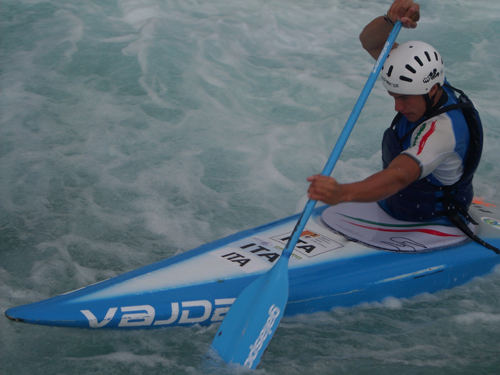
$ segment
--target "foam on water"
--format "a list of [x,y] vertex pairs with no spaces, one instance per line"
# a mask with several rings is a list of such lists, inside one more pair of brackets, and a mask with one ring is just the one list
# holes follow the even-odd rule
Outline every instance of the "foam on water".
[[[348,1],[244,0],[189,1],[129,0],[109,1],[7,0],[1,2],[0,89],[0,209],[1,225],[0,274],[1,310],[50,297],[123,273],[243,229],[254,227],[302,210],[308,176],[321,171],[374,63],[359,45],[358,34],[370,19],[387,11],[390,1]],[[261,374],[395,373],[492,373],[499,368],[500,273],[496,272],[462,287],[405,301],[389,299],[379,304],[285,319],[264,357]],[[217,327],[129,332],[82,331],[22,325],[1,319],[0,373],[5,374],[50,374],[235,373],[234,369],[205,366],[203,360]],[[422,19],[416,31],[403,30],[397,41],[421,39],[433,44],[444,57],[448,80],[468,93],[480,111],[485,127],[485,152],[475,180],[476,195],[499,201],[500,166],[497,160],[500,74],[500,4],[489,0],[422,2]],[[393,104],[379,83],[370,96],[333,174],[344,182],[363,178],[380,169],[380,136],[393,115]]]

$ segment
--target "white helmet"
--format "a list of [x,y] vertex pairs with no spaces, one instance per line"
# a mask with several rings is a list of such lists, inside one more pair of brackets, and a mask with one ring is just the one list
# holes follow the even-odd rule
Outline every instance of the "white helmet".
[[443,85],[444,81],[444,66],[443,61],[439,53],[433,47],[426,43],[419,41],[409,41],[399,45],[391,51],[381,71],[381,77],[385,88],[389,91],[397,94],[408,95],[422,95],[427,94],[436,83]]

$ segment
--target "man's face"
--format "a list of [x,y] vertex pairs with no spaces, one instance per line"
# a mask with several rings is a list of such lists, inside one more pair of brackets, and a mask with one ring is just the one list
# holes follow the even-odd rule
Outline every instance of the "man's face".
[[426,104],[424,99],[422,95],[405,95],[397,94],[390,92],[388,93],[394,98],[395,102],[395,110],[402,113],[402,115],[406,117],[409,122],[415,122],[422,118],[426,110]]

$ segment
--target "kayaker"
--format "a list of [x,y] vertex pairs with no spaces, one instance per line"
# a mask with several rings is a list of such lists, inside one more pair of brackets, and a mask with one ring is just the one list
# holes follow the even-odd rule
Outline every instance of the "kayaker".
[[[470,221],[467,211],[473,197],[472,178],[480,158],[482,147],[482,129],[479,116],[466,96],[462,94],[458,100],[453,89],[445,81],[443,59],[433,47],[423,42],[406,42],[394,47],[387,59],[381,72],[382,82],[395,102],[395,109],[398,113],[391,126],[384,134],[382,148],[384,169],[362,181],[344,184],[338,183],[333,177],[318,175],[307,178],[311,182],[308,192],[308,198],[334,205],[344,202],[377,202],[387,212],[397,219],[415,221],[444,220],[460,216]],[[410,0],[395,0],[386,15],[375,18],[365,27],[360,36],[360,40],[364,49],[377,59],[394,24],[399,19],[405,28],[415,28],[419,19],[420,5]]]

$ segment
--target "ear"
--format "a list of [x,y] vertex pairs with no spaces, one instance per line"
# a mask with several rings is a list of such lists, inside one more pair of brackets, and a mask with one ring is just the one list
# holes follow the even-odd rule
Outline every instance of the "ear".
[[440,90],[441,86],[439,84],[435,84],[428,93],[431,98],[435,96],[438,91]]

